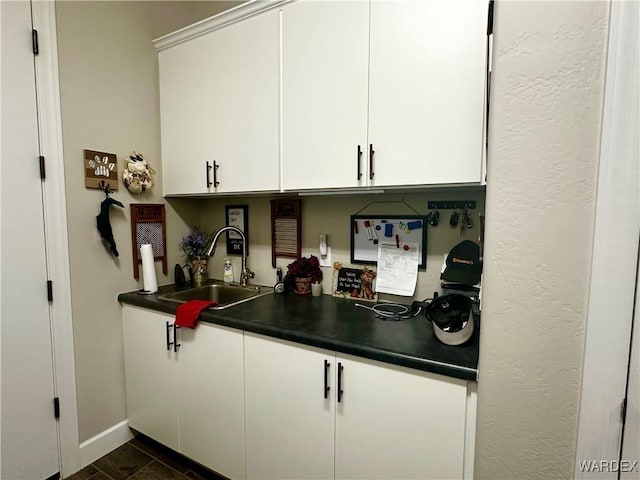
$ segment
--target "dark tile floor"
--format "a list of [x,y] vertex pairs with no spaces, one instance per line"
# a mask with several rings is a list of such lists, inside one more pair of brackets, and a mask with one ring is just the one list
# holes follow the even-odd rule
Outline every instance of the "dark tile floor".
[[65,480],[206,480],[225,480],[225,478],[191,461],[185,457],[173,451],[142,435],[138,435],[131,440]]

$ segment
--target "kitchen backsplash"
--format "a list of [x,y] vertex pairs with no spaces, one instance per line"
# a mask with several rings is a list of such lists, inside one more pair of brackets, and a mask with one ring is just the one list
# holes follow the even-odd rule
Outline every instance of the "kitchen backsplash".
[[[427,235],[427,269],[419,274],[414,299],[430,298],[434,291],[440,288],[440,270],[444,256],[452,246],[464,239],[479,240],[479,214],[484,212],[484,188],[466,189],[440,189],[421,193],[327,196],[302,196],[302,255],[319,255],[319,236],[322,232],[327,234],[333,262],[350,263],[350,217],[372,202],[361,214],[401,215],[415,213],[411,208],[422,214],[430,213],[427,207],[428,201],[475,200],[476,208],[471,211],[473,226],[461,236],[460,225],[452,227],[448,224],[452,210],[441,210],[439,224],[435,227],[429,225]],[[275,283],[276,271],[271,264],[271,242],[270,201],[272,197],[227,197],[200,200],[200,225],[206,232],[213,232],[225,224],[225,205],[248,204],[249,240],[248,266],[256,272],[255,284],[271,285]],[[209,263],[209,274],[211,278],[222,278],[226,251],[223,243]],[[332,269],[324,268],[323,290],[326,294],[331,291]],[[286,274],[286,266],[293,259],[277,258],[277,264]],[[230,256],[235,272],[240,272],[240,256]],[[387,299],[402,301],[408,297],[380,296]]]

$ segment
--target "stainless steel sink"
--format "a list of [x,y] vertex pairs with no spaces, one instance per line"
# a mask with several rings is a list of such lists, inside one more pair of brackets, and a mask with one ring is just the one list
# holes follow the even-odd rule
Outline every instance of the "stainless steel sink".
[[227,308],[273,293],[274,289],[270,287],[252,285],[245,287],[234,283],[230,284],[218,282],[175,292],[165,294],[158,297],[159,299],[178,303],[184,303],[191,300],[199,300],[213,301],[218,304],[208,308],[221,309]]

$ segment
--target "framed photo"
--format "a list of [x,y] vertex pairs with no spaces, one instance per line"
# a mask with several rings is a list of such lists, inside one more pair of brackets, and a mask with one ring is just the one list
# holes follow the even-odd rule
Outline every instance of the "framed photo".
[[336,297],[375,302],[379,298],[375,288],[376,268],[359,265],[345,264],[336,261],[333,265],[332,295]]
[[[234,226],[242,230],[248,242],[249,235],[248,230],[248,205],[229,205],[225,207],[226,226]],[[242,255],[243,251],[243,242],[241,237],[238,233],[229,231],[231,232],[227,232],[227,254],[232,255]],[[247,246],[247,256],[249,253],[247,244]]]

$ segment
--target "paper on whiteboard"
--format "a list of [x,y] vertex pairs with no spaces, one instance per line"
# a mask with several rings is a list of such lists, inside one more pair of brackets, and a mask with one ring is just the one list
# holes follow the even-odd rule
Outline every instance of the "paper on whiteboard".
[[406,296],[413,296],[417,282],[418,266],[420,259],[420,254],[417,243],[411,243],[392,244],[380,244],[378,250],[376,289],[377,292]]

